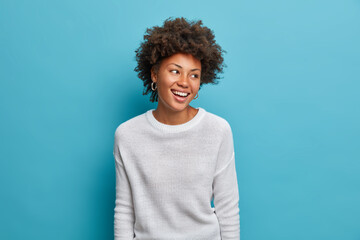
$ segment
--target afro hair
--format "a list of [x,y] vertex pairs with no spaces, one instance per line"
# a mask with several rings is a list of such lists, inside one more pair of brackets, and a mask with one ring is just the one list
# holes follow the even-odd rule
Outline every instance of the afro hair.
[[153,66],[156,72],[162,59],[169,57],[176,53],[187,53],[192,55],[201,62],[202,71],[201,72],[200,87],[204,84],[217,84],[217,79],[220,79],[219,73],[223,73],[223,68],[227,66],[223,62],[223,53],[227,53],[215,41],[215,37],[212,30],[202,25],[202,21],[189,21],[182,17],[173,19],[169,18],[165,20],[163,26],[155,26],[151,28],[147,28],[144,40],[136,51],[135,49],[137,65],[134,70],[138,72],[138,76],[144,83],[144,88],[143,95],[151,93],[150,102],[158,101],[158,96],[157,91],[151,91],[151,85],[152,81],[151,76],[151,70]]

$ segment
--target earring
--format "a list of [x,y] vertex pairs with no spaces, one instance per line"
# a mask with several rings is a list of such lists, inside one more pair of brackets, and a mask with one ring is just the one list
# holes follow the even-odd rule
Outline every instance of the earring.
[[153,85],[155,82],[152,82],[151,84],[151,88],[154,92],[157,88],[157,85],[155,83],[155,89]]
[[197,95],[193,98],[196,99],[198,98],[198,92]]

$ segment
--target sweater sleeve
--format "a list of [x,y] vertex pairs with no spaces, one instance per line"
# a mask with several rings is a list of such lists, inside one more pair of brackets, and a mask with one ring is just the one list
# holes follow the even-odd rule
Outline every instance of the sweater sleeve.
[[240,240],[240,219],[238,202],[239,204],[239,197],[237,177],[235,162],[235,157],[232,132],[230,125],[226,122],[224,137],[219,150],[216,170],[213,181],[213,186],[214,202],[215,212],[219,221],[222,240]]
[[131,189],[126,171],[125,170],[118,146],[118,138],[115,133],[114,147],[113,154],[115,159],[116,181],[116,196],[114,212],[114,240],[130,240],[134,239],[134,223],[135,217],[134,213],[132,196]]

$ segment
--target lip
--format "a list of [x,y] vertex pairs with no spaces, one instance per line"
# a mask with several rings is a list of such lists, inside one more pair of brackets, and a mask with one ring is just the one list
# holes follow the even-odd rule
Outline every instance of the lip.
[[189,92],[184,91],[175,89],[171,89],[171,91],[176,91],[184,93],[188,93],[189,95]]
[[177,100],[177,101],[182,103],[186,101],[190,94],[189,95],[185,97],[181,97],[176,95],[171,91],[173,96],[174,96],[175,100]]

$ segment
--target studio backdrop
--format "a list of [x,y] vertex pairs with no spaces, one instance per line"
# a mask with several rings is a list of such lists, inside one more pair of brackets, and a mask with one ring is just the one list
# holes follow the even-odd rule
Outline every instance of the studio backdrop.
[[0,226],[0,239],[13,240],[27,239],[42,240],[94,240],[113,239],[113,218],[115,202],[115,167],[112,153],[115,129],[119,124],[156,106],[143,93],[143,82],[135,75],[135,50],[139,45],[147,28],[162,24],[168,17],[184,17],[190,20],[202,20],[204,24],[213,30],[217,41],[227,53],[224,55],[226,67],[217,85],[204,85],[199,92],[199,98],[190,103],[194,107],[201,107],[226,119],[233,130],[240,199],[241,240],[339,240],[360,240],[360,139],[360,26],[360,0],[305,0],[175,1],[128,1],[72,0],[52,1],[0,0]]

